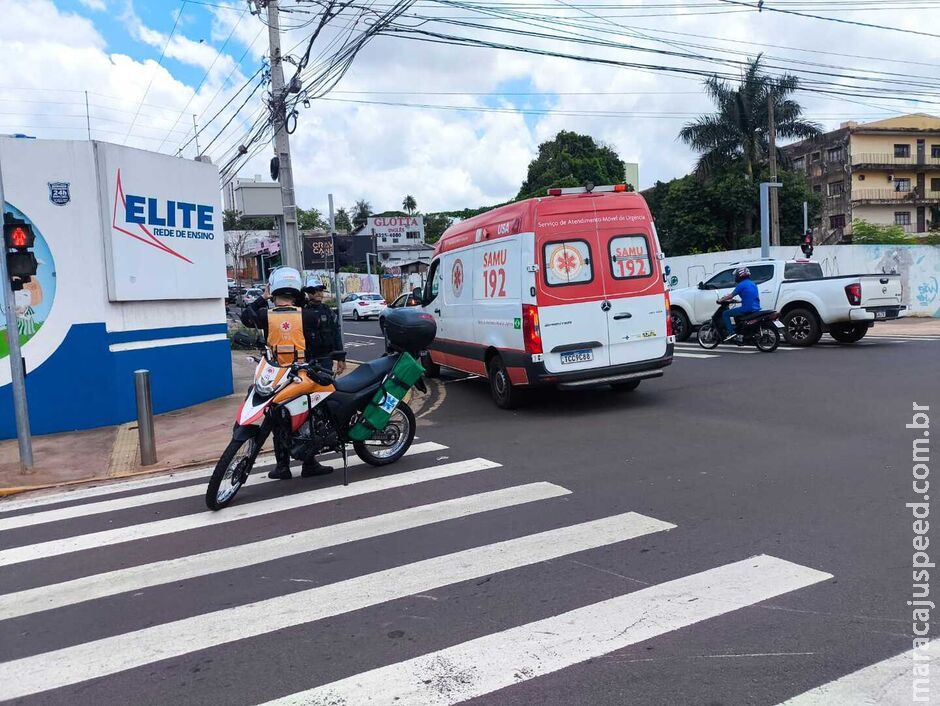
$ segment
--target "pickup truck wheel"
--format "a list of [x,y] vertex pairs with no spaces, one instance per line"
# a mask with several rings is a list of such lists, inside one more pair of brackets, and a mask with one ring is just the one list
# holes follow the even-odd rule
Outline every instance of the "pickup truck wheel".
[[829,332],[833,339],[841,343],[854,343],[862,339],[867,333],[869,327],[865,324],[840,324],[832,327]]
[[671,313],[672,331],[677,342],[684,342],[690,338],[692,331],[690,320],[684,311],[676,307],[671,307]]
[[815,313],[808,309],[799,308],[788,311],[782,318],[784,326],[784,337],[791,346],[806,347],[814,345],[818,342],[822,334],[821,325]]

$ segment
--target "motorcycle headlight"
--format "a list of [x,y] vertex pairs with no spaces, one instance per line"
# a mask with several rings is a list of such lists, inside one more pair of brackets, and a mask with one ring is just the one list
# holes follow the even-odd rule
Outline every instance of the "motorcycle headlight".
[[255,388],[258,393],[263,396],[269,396],[273,394],[278,372],[277,368],[269,364],[265,363],[255,382]]

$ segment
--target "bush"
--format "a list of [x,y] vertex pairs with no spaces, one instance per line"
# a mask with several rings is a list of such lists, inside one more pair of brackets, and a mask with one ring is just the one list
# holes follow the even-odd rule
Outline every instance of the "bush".
[[906,234],[901,225],[887,225],[873,224],[857,218],[853,223],[852,244],[874,244],[935,245],[940,244],[940,233],[920,234]]

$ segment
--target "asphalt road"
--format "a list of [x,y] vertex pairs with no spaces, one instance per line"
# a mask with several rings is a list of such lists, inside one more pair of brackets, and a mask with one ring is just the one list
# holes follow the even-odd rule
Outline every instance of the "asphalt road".
[[[256,704],[300,693],[291,703],[330,704],[500,704],[546,706],[649,704],[776,704],[911,649],[911,516],[904,503],[919,501],[911,489],[912,403],[940,408],[937,361],[940,341],[896,338],[762,354],[721,347],[712,355],[685,344],[663,379],[644,381],[634,393],[538,391],[519,411],[496,410],[484,380],[448,375],[421,404],[416,452],[389,470],[353,468],[348,489],[334,476],[272,483],[254,476],[233,506],[213,516],[202,512],[203,475],[38,506],[0,504],[0,695],[27,704]],[[366,360],[382,353],[376,323],[345,324],[350,359]],[[794,704],[908,703],[881,692],[868,703],[837,687],[819,700]]]

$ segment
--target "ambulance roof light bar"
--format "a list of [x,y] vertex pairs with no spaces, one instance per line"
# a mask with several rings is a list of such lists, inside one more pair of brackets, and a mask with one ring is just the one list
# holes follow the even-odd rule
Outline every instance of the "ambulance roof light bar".
[[628,192],[633,190],[632,186],[625,184],[597,186],[589,185],[580,187],[562,188],[551,188],[547,190],[548,196],[555,196],[592,193]]

